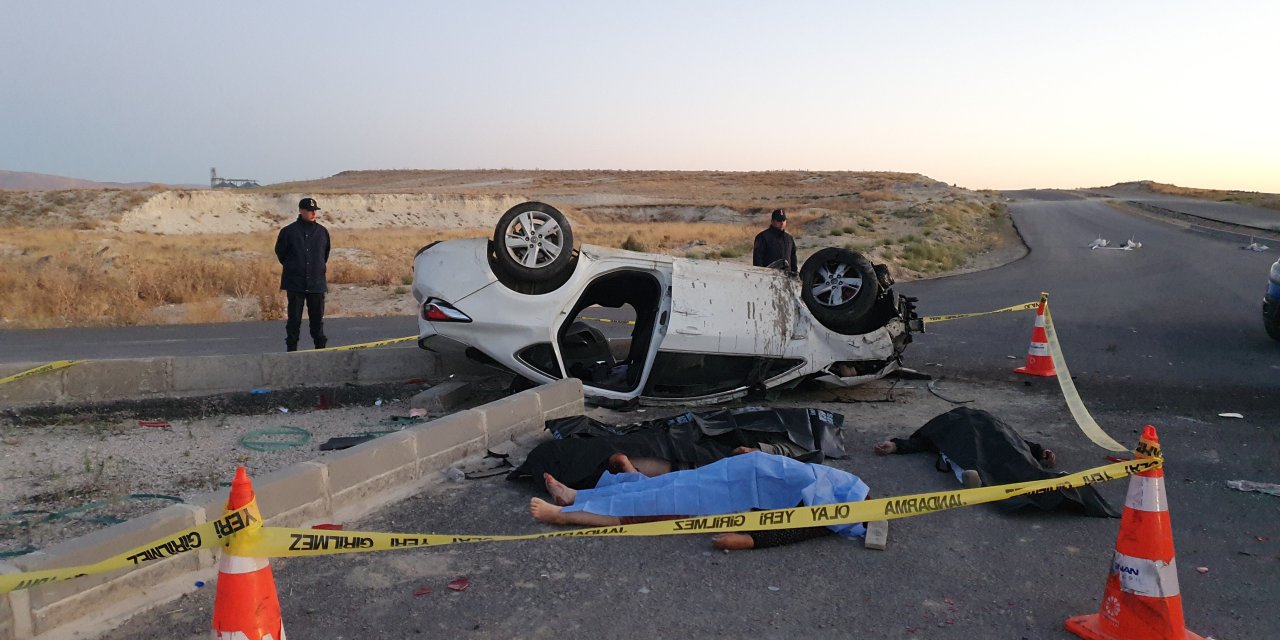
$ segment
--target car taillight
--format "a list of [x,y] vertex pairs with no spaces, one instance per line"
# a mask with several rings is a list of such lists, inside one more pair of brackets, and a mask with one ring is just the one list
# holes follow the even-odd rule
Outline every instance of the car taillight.
[[436,322],[473,322],[467,315],[448,304],[436,298],[430,298],[422,305],[422,317],[426,320]]

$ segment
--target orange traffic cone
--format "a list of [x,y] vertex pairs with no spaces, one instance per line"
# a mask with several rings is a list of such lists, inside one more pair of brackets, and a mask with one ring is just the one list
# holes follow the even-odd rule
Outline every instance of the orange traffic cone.
[[279,602],[270,566],[266,558],[248,557],[242,553],[245,538],[261,527],[261,516],[257,506],[251,482],[244,468],[238,466],[226,507],[228,514],[248,506],[249,516],[243,527],[229,542],[220,557],[212,624],[214,640],[285,640]]
[[[1202,640],[1201,636],[1186,630],[1176,570],[1175,557],[1161,467],[1131,476],[1124,510],[1099,613],[1073,617],[1065,621],[1065,628],[1076,636],[1089,640]],[[1155,427],[1148,425],[1144,429],[1136,454],[1141,458],[1160,457],[1160,447]]]
[[1017,368],[1014,372],[1045,377],[1053,377],[1057,375],[1049,348],[1047,333],[1045,327],[1045,313],[1047,305],[1048,294],[1042,293],[1034,326],[1025,366]]

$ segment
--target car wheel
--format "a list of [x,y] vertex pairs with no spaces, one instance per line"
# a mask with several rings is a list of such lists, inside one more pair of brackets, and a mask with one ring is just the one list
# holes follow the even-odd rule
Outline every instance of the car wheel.
[[504,284],[513,289],[522,290],[532,283],[545,283],[563,278],[572,268],[575,258],[571,225],[563,214],[552,206],[538,202],[526,202],[511,208],[500,218],[495,228],[491,247],[495,273]]
[[1266,318],[1264,315],[1264,323],[1267,334],[1274,340],[1280,341],[1280,317]]
[[827,248],[819,251],[806,260],[800,272],[802,300],[813,315],[823,326],[838,333],[851,335],[865,332],[863,318],[872,307],[879,293],[879,284],[876,272],[871,263],[859,253],[840,248]]

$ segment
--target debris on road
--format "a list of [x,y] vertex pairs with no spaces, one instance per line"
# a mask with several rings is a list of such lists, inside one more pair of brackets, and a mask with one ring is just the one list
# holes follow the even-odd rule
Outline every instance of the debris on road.
[[240,446],[255,451],[270,452],[279,451],[304,445],[308,443],[312,436],[311,432],[304,428],[289,426],[274,426],[255,430],[241,437],[239,441]]
[[1226,418],[1243,419],[1244,417],[1242,414],[1233,412],[1227,412],[1225,413],[1219,413],[1218,416],[1221,417]]
[[377,435],[369,434],[363,434],[355,436],[344,436],[331,438],[319,446],[319,451],[344,450],[374,439]]
[[431,587],[427,585],[422,585],[412,594],[416,597],[428,595],[432,593]]
[[272,393],[272,390],[268,388],[256,388],[248,392],[252,395],[264,395]]
[[137,424],[139,427],[152,428],[163,428],[167,429],[171,427],[170,422],[163,420],[149,421],[139,420]]
[[1229,480],[1225,484],[1230,488],[1244,492],[1257,492],[1280,497],[1280,484],[1266,483],[1256,482],[1244,480]]
[[469,580],[465,577],[460,577],[448,583],[447,586],[450,590],[457,592],[461,592],[465,590],[469,587]]

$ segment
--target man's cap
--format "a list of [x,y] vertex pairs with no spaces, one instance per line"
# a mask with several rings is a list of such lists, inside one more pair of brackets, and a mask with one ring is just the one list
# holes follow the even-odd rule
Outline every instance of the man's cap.
[[771,215],[771,221],[786,221],[786,215],[783,209],[775,209]]
[[320,208],[314,198],[307,197],[300,200],[298,206],[299,210],[311,210],[309,211],[319,210]]

